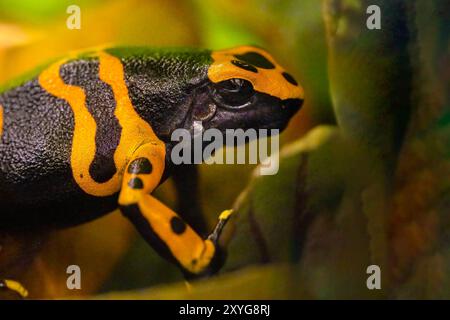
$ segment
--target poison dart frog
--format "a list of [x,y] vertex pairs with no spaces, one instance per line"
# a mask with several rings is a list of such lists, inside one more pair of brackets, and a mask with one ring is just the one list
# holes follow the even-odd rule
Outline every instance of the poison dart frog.
[[[61,227],[77,225],[99,217],[118,208],[131,222],[146,241],[163,257],[177,265],[187,277],[214,274],[223,264],[223,250],[217,245],[220,234],[231,213],[229,209],[220,214],[216,228],[204,238],[179,215],[152,196],[153,192],[176,168],[169,156],[174,144],[171,140],[171,133],[179,127],[192,131],[195,121],[202,121],[203,128],[216,128],[224,132],[228,128],[283,129],[302,105],[304,93],[297,81],[275,61],[271,55],[261,48],[249,46],[235,48],[216,51],[196,49],[163,49],[116,47],[74,54],[45,66],[35,75],[2,89],[0,96],[0,229],[31,227]],[[0,286],[27,295],[20,284],[12,280],[1,280]]]

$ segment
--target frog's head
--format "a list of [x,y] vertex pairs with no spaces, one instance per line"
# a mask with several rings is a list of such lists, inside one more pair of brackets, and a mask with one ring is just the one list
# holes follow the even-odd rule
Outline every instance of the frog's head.
[[290,74],[286,71],[265,51],[257,47],[244,46],[221,51],[189,50],[147,51],[150,49],[115,49],[115,54],[121,56],[124,63],[127,83],[134,106],[145,120],[149,121],[160,138],[168,142],[174,130],[180,128],[193,130],[194,122],[201,121],[204,129],[216,128],[222,131],[226,129],[284,129],[290,119],[301,107],[303,100],[303,90]]
[[212,62],[207,71],[208,80],[201,99],[196,99],[192,108],[191,120],[201,120],[204,128],[217,128],[222,130],[230,128],[278,129],[283,130],[292,116],[300,109],[303,101],[303,90],[292,76],[286,71],[265,51],[259,48],[246,46],[225,50],[211,52]]

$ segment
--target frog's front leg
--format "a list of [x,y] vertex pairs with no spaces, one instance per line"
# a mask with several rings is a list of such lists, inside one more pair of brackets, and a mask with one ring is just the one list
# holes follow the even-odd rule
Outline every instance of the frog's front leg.
[[197,232],[201,235],[207,235],[208,231],[206,220],[201,208],[200,201],[199,174],[198,164],[182,164],[174,166],[171,170],[171,176],[173,180],[177,197],[177,210],[181,217]]
[[122,212],[135,226],[148,243],[163,257],[179,266],[187,278],[215,273],[222,266],[224,259],[223,252],[218,245],[218,238],[230,214],[221,214],[219,221],[215,229],[207,239],[203,239],[174,212],[159,201],[150,194],[157,186],[163,174],[165,159],[165,150],[164,145],[157,143],[153,144],[149,143],[142,146],[136,150],[123,175],[122,187],[119,198],[119,204]]
[[0,289],[5,290],[9,290],[14,292],[22,298],[26,298],[28,295],[28,291],[18,282],[13,280],[5,279],[0,279]]

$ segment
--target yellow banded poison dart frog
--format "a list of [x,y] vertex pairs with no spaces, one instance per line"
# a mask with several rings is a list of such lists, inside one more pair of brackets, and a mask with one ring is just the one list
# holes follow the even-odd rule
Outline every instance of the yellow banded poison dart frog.
[[[187,217],[181,217],[152,196],[151,192],[175,170],[169,155],[172,147],[171,134],[177,127],[192,130],[194,121],[201,120],[205,129],[216,128],[223,130],[230,128],[284,128],[303,103],[303,89],[265,50],[255,47],[243,46],[231,49],[216,51],[188,49],[112,48],[75,54],[46,66],[35,75],[0,91],[0,229],[31,227],[60,227],[76,225],[97,218],[118,208],[132,222],[143,237],[160,255],[179,266],[187,277],[214,273],[221,267],[223,255],[217,241],[231,211],[224,211],[220,216],[216,227],[209,236],[203,237],[193,230]],[[0,281],[0,286],[18,290],[13,280]]]

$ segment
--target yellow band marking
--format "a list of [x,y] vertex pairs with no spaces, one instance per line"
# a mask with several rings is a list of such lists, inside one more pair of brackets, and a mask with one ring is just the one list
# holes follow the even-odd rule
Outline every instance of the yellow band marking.
[[173,255],[185,269],[195,274],[201,272],[210,264],[215,252],[214,244],[209,240],[204,240],[189,227],[180,235],[174,235],[170,225],[171,218],[177,215],[171,209],[167,207],[155,198],[149,195],[144,195],[138,203],[139,209],[151,226],[153,230],[157,235],[169,248]]
[[[122,128],[120,143],[117,148],[114,155],[116,167],[124,169],[135,151],[140,146],[149,143],[158,147],[158,155],[162,156],[163,161],[165,156],[165,145],[155,134],[150,124],[141,118],[132,105],[125,82],[125,77],[123,67],[120,59],[104,52],[99,52],[99,58],[100,62],[99,75],[100,79],[111,86],[116,103],[115,114]],[[161,170],[164,170],[164,163],[152,163],[156,168],[159,164],[163,166]]]
[[[118,201],[120,205],[124,206],[136,203],[146,194],[150,194],[158,185],[164,172],[165,164],[165,148],[164,144],[160,144],[148,143],[150,144],[145,144],[138,148],[133,154],[131,161],[143,157],[150,161],[152,165],[152,170],[150,174],[143,173],[139,174],[134,173],[124,172],[122,186]],[[139,178],[143,183],[143,189],[134,189],[127,184],[134,178]]]
[[[290,83],[281,75],[284,70],[273,58],[270,54],[260,48],[249,46],[242,46],[236,48],[217,51],[213,51],[211,55],[213,62],[208,70],[208,76],[211,81],[216,83],[234,78],[239,78],[247,80],[251,82],[255,90],[259,92],[268,94],[282,99],[297,98],[303,99],[304,95],[303,89],[300,85],[296,86]],[[256,73],[237,67],[230,62],[238,59],[233,56],[250,52],[258,52],[276,66],[272,69],[267,69],[257,68],[258,72]]]
[[228,209],[230,210],[224,210],[219,216],[219,220],[228,220],[229,218],[233,213],[233,209]]
[[97,126],[86,105],[86,97],[83,89],[79,87],[65,84],[60,75],[60,69],[69,59],[62,60],[53,64],[39,75],[39,82],[42,87],[51,94],[68,102],[73,111],[75,122],[71,158],[72,174],[77,183],[86,193],[96,196],[108,196],[118,192],[121,186],[120,182],[123,171],[132,153],[142,144],[151,142],[162,143],[154,133],[150,125],[140,117],[133,107],[128,94],[128,88],[126,87],[122,62],[117,58],[104,52],[99,52],[99,75],[100,79],[111,86],[116,103],[115,114],[122,128],[120,142],[114,154],[114,162],[118,172],[108,181],[101,183],[96,182],[89,174],[90,165],[94,159],[96,148],[95,137]]
[[19,282],[12,280],[4,280],[4,282],[6,286],[6,288],[15,292],[21,296],[22,298],[26,298],[28,296],[28,292]]

